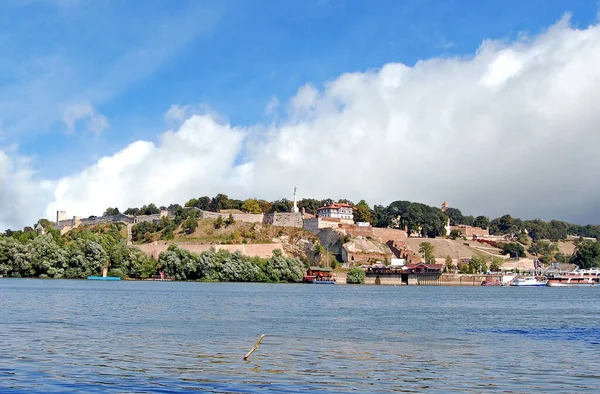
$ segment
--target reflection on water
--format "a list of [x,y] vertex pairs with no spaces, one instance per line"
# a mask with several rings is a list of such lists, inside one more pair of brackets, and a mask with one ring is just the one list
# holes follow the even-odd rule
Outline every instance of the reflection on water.
[[[149,282],[104,282],[1,279],[0,284],[0,390],[62,392],[175,392],[195,389],[217,392],[393,392],[483,392],[523,392],[540,391],[597,392],[600,376],[598,359],[600,292],[595,288],[575,289],[534,288],[524,289],[490,287],[476,288],[282,285]],[[242,358],[263,332],[267,336],[247,363]]]

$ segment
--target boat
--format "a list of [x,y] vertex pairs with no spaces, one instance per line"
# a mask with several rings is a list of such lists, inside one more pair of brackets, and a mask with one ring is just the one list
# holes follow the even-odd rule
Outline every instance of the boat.
[[592,269],[577,270],[549,277],[547,286],[552,287],[573,287],[577,286],[582,287],[590,287],[600,282],[600,270],[596,268]]
[[314,284],[336,284],[336,280],[335,278],[325,279],[320,279],[316,278],[311,282]]
[[104,266],[103,268],[102,266],[102,276],[97,276],[93,275],[87,277],[88,280],[92,280],[111,281],[117,281],[122,279],[120,277],[112,276],[108,276],[108,266]]
[[336,284],[336,280],[332,272],[331,268],[315,267],[310,267],[307,271],[303,278],[303,283],[322,284]]
[[120,277],[106,276],[88,276],[87,279],[89,280],[93,280],[112,281],[117,281],[122,279]]
[[481,286],[501,286],[501,282],[500,281],[496,279],[497,280],[486,280],[481,283]]
[[547,282],[547,280],[545,279],[541,280],[537,278],[532,276],[532,277],[519,277],[513,280],[510,284],[512,286],[527,286],[531,287],[536,286],[546,286]]

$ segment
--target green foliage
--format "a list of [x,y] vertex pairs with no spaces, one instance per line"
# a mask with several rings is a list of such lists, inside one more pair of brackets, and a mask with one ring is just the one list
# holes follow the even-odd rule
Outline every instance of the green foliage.
[[475,255],[470,258],[469,263],[469,273],[473,273],[486,272],[488,271],[488,262],[487,258],[481,256]]
[[235,222],[234,218],[232,214],[229,214],[228,218],[225,221],[225,225],[228,226],[233,225]]
[[600,243],[596,241],[583,241],[577,246],[571,262],[576,265],[580,268],[587,268],[600,267]]
[[461,232],[455,229],[451,231],[449,236],[452,240],[456,240],[456,239],[461,237]]
[[99,274],[101,267],[108,266],[121,277],[144,278],[156,273],[156,262],[137,248],[126,245],[125,240],[120,237],[118,226],[113,225],[106,228],[83,228],[74,230],[62,236],[51,233],[38,236],[23,243],[12,237],[6,237],[0,238],[0,273],[7,276],[18,277],[63,278],[85,278],[90,275]]
[[160,254],[159,263],[167,274],[181,280],[222,281],[251,282],[261,281],[280,282],[301,282],[305,271],[304,265],[299,259],[284,256],[281,251],[276,250],[271,258],[265,259],[245,256],[238,252],[232,254],[225,251],[217,252],[213,249],[198,255],[179,248],[172,244],[168,250]]
[[455,208],[447,208],[445,212],[446,216],[450,219],[450,225],[454,226],[459,225],[466,224],[465,222],[465,218],[459,209]]
[[500,257],[496,256],[495,255],[492,259],[490,266],[490,269],[492,272],[496,272],[500,271],[503,263],[503,261]]
[[357,222],[364,222],[373,223],[373,212],[368,205],[365,200],[360,200],[358,204],[354,208],[354,220]]
[[246,200],[245,200],[241,208],[245,212],[253,214],[258,214],[262,213],[261,207],[260,206],[257,200],[253,199],[248,199]]
[[447,217],[439,208],[433,207],[418,203],[412,203],[408,201],[394,201],[386,208],[375,206],[374,213],[376,220],[377,226],[382,227],[396,226],[402,228],[407,227],[410,233],[417,233],[426,237],[445,236],[445,227],[447,223]]
[[356,267],[354,267],[349,270],[347,275],[346,282],[349,284],[364,284],[365,282],[366,275],[364,270],[360,268]]
[[419,244],[419,254],[424,255],[425,263],[429,263],[430,261],[435,259],[434,250],[435,252],[435,247],[429,242],[423,242]]
[[291,211],[293,207],[293,202],[290,201],[284,198],[285,199],[278,200],[273,202],[271,207],[270,212],[291,212]]
[[190,215],[185,221],[183,225],[183,230],[184,230],[186,234],[191,234],[195,232],[198,226],[198,220],[195,215]]
[[215,229],[219,229],[224,226],[224,221],[220,215],[215,221],[214,225]]
[[453,263],[453,260],[451,256],[449,255],[447,255],[445,259],[445,266],[447,271],[453,271],[455,267]]
[[107,208],[103,214],[103,216],[114,216],[120,214],[119,209],[116,207],[112,208],[110,207],[108,208]]
[[477,227],[479,227],[483,229],[487,229],[489,227],[490,223],[489,219],[487,217],[483,216],[477,216],[474,221],[473,225]]
[[504,254],[510,254],[511,256],[526,257],[525,250],[523,246],[518,243],[510,242],[512,243],[507,243],[503,245],[502,252]]
[[547,240],[538,240],[530,245],[530,246],[527,250],[529,253],[537,255],[544,255],[553,254],[558,251],[558,244],[554,243]]
[[320,200],[313,199],[307,198],[309,199],[302,199],[298,202],[298,206],[300,210],[304,209],[307,213],[314,214],[312,215],[316,214],[318,207],[319,209],[322,205]]

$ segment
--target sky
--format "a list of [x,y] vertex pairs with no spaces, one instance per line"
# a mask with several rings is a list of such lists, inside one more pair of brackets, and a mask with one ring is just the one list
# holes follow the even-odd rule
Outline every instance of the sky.
[[233,198],[291,199],[295,185],[301,198],[365,200],[372,205],[407,199],[439,207],[444,200],[465,214],[566,220],[578,224],[600,224],[600,184],[594,181],[600,165],[600,4],[594,0],[386,1],[291,0],[287,1],[251,0],[214,1],[4,0],[0,8],[0,229],[29,227],[43,217],[53,219],[59,209],[78,216],[101,215],[107,207],[129,208],[153,202],[158,205],[181,204],[194,197],[224,193]]

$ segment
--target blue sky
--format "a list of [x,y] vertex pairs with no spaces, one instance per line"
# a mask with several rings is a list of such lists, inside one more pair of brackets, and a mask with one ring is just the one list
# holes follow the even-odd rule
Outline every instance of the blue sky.
[[[600,40],[599,6],[596,0],[446,0],[347,0],[225,1],[5,0],[0,3],[0,205],[14,207],[0,214],[0,226],[20,226],[61,208],[78,215],[101,214],[105,206],[182,203],[190,198],[224,192],[236,197],[282,198],[297,185],[303,197],[366,199],[373,205],[404,199],[436,205],[445,200],[469,214],[496,216],[509,212],[517,216],[600,222],[600,187],[594,188],[567,169],[577,165],[589,166],[588,157],[597,157],[597,109],[591,104],[600,101],[600,74],[597,69]],[[352,182],[315,182],[325,168],[342,173],[352,168]],[[466,175],[460,163],[478,162],[494,173],[485,179]],[[591,189],[579,191],[575,206],[565,195],[553,193],[557,184],[577,188],[583,183]],[[522,138],[522,143],[507,152],[502,142],[509,138]],[[335,150],[320,146],[323,141],[346,141]],[[511,199],[502,198],[505,184],[516,185]],[[385,180],[394,179],[400,169],[405,179],[391,188]],[[119,183],[120,193],[109,190]],[[539,202],[539,194],[551,196]]]
[[[170,126],[163,116],[171,105],[205,105],[233,124],[248,125],[272,120],[265,110],[272,97],[284,104],[305,82],[318,86],[346,72],[363,71],[396,61],[411,65],[420,60],[443,56],[471,56],[485,38],[513,40],[523,33],[536,34],[557,21],[566,12],[572,13],[572,25],[584,27],[595,21],[597,9],[595,1],[353,1],[157,1],[100,1],[74,0],[20,1],[14,0],[0,4],[0,48],[4,54],[0,60],[1,144],[5,147],[16,143],[21,154],[32,158],[40,177],[58,177],[91,164],[99,157],[109,154],[138,139],[153,140]],[[65,106],[74,103],[88,103],[107,119],[110,126],[96,136],[85,130],[85,120],[79,121],[71,132],[62,120]]]

